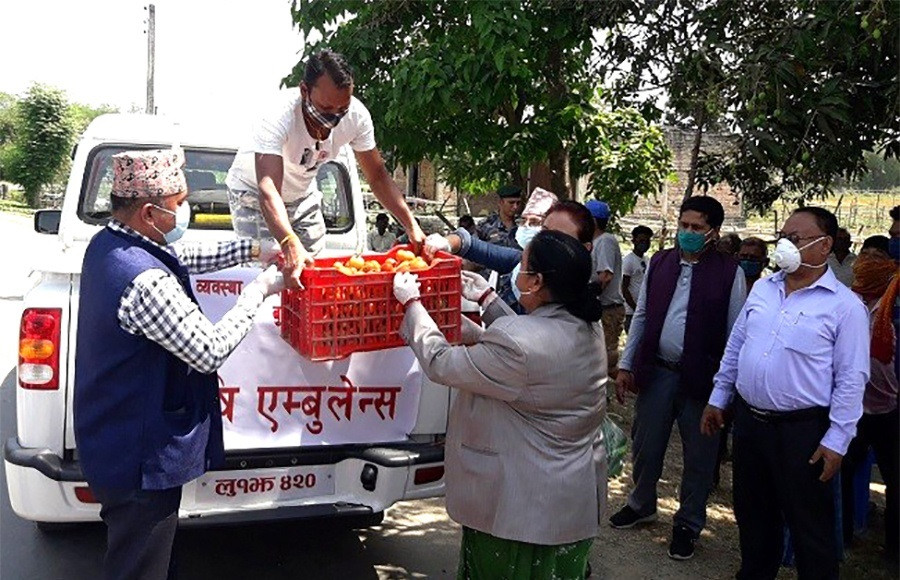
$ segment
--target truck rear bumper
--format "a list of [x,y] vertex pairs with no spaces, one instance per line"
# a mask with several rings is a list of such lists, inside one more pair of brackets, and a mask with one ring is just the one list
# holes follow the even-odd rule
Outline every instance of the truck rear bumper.
[[[336,477],[332,493],[286,502],[264,502],[252,497],[223,497],[221,502],[199,501],[201,496],[193,481],[185,486],[180,514],[184,524],[213,525],[324,517],[365,517],[385,510],[397,501],[443,495],[443,477],[433,481],[416,482],[418,471],[443,466],[443,445],[431,443],[399,443],[381,447],[361,446],[244,452],[228,454],[224,470],[214,472],[218,478],[241,478],[243,474],[261,475],[299,466],[332,466]],[[83,502],[76,494],[76,488],[87,488],[78,461],[60,457],[48,450],[23,448],[14,436],[6,441],[4,448],[5,465],[10,501],[14,512],[25,519],[44,522],[82,522],[99,520],[99,504]]]

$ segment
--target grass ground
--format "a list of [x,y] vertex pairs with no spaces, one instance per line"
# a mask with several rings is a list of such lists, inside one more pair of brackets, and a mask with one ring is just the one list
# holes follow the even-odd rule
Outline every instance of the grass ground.
[[[888,212],[893,207],[900,204],[900,187],[892,190],[879,192],[860,192],[851,190],[836,192],[833,196],[807,204],[823,207],[835,213],[840,226],[849,230],[856,244],[861,244],[866,237],[877,234],[886,235],[891,222]],[[768,240],[781,226],[786,218],[796,206],[783,202],[778,202],[767,212],[762,215],[756,214],[748,215],[746,229],[737,232],[743,237],[758,235]]]
[[17,191],[11,191],[4,197],[0,198],[0,212],[4,212],[25,215],[34,215],[35,209],[29,207],[25,202],[21,192]]

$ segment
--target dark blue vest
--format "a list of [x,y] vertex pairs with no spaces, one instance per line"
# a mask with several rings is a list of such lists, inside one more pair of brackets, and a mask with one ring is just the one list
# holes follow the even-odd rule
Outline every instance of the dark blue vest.
[[117,312],[124,289],[142,272],[155,268],[170,272],[180,280],[188,296],[195,302],[187,270],[178,259],[159,248],[135,237],[105,228],[93,238],[87,249],[82,269],[79,304],[75,371],[74,424],[80,464],[89,486],[120,489],[166,489],[182,485],[225,462],[217,375],[198,372],[156,343],[145,337],[132,335],[120,327]]
[[[680,389],[691,398],[704,401],[708,399],[713,387],[713,378],[718,369],[728,337],[727,318],[732,287],[738,262],[708,247],[693,268],[685,327],[683,351],[681,362]],[[651,260],[648,271],[645,327],[634,365],[635,377],[639,388],[646,381],[657,354],[662,330],[681,271],[681,258],[678,248],[657,252]]]

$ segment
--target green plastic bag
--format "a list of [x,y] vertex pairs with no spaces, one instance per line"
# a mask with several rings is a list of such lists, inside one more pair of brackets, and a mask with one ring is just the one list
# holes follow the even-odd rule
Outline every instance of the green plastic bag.
[[625,459],[628,451],[628,441],[627,437],[621,428],[607,415],[602,420],[601,427],[603,434],[603,440],[606,452],[608,467],[608,478],[611,479],[618,477],[623,471]]

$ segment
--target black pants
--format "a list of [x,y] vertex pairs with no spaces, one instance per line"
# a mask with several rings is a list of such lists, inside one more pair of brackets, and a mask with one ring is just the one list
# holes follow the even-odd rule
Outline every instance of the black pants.
[[797,571],[800,580],[838,578],[838,563],[835,542],[834,492],[832,482],[819,482],[823,466],[822,460],[811,466],[808,462],[830,425],[826,410],[814,416],[801,419],[763,421],[752,415],[745,402],[737,400],[733,434],[734,508],[739,530],[742,565],[737,577],[744,580],[774,579],[778,573],[784,549],[784,523],[789,526],[796,556]]
[[844,537],[848,543],[852,540],[854,525],[854,502],[853,483],[855,471],[865,460],[871,445],[886,487],[885,536],[885,552],[896,560],[900,538],[898,531],[898,518],[900,518],[900,505],[898,505],[898,488],[900,478],[900,409],[896,409],[892,412],[876,415],[864,414],[857,425],[857,435],[851,443],[842,465],[842,492]]
[[175,564],[172,550],[178,519],[178,509],[183,488],[176,488],[156,491],[142,490],[130,490],[92,489],[101,504],[101,517],[107,526],[107,550],[104,562],[104,577],[108,580],[173,580],[175,576]]

